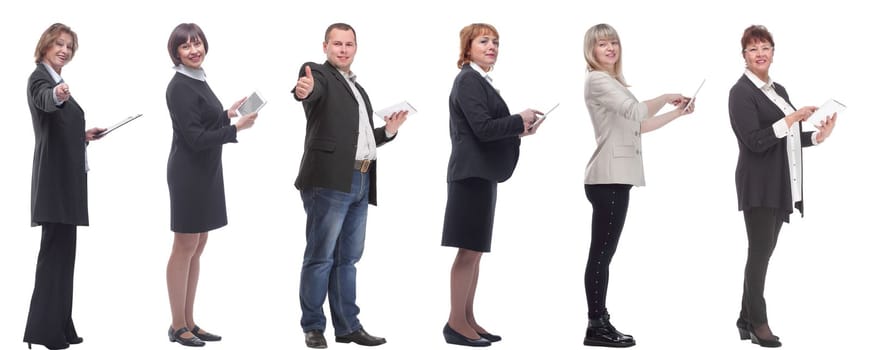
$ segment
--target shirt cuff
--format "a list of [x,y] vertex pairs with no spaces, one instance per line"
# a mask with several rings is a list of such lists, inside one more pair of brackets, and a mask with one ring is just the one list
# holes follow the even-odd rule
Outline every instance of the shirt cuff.
[[774,133],[777,138],[782,138],[788,135],[789,129],[785,117],[778,121],[773,124],[772,126]]
[[64,103],[60,101],[59,100],[56,93],[55,92],[53,88],[52,90],[52,97],[55,104],[55,106],[60,106]]
[[820,142],[817,141],[817,136],[819,133],[819,131],[814,131],[811,136],[811,139],[812,145],[818,145]]
[[389,132],[386,128],[384,129],[385,133],[387,139],[392,139],[396,134]]

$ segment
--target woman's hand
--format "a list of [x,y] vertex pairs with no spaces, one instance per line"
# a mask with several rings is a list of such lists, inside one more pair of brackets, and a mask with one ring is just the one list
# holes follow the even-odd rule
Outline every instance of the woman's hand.
[[86,141],[88,142],[101,139],[103,135],[99,135],[108,129],[104,128],[95,127],[90,129],[86,130]]
[[832,115],[825,118],[819,125],[815,126],[818,130],[818,132],[816,135],[816,142],[819,143],[823,142],[827,137],[829,137],[835,125],[837,117],[837,112]]
[[788,127],[790,127],[796,122],[802,122],[807,120],[818,108],[814,106],[807,106],[801,108],[785,117],[786,121]]
[[227,112],[228,118],[233,118],[238,117],[238,115],[237,111],[241,104],[245,102],[247,98],[248,97],[243,97],[243,98],[235,102],[230,108]]
[[67,101],[70,97],[71,95],[69,90],[69,86],[65,83],[62,83],[57,85],[54,89],[55,97],[56,97],[58,101],[62,103]]
[[238,132],[252,127],[259,113],[252,113],[247,115],[240,117],[237,121],[235,125],[237,129],[237,133]]
[[523,121],[524,126],[524,130],[523,134],[526,134],[533,123],[538,120],[538,115],[543,115],[543,113],[537,110],[531,109],[527,109],[520,113],[520,115]]

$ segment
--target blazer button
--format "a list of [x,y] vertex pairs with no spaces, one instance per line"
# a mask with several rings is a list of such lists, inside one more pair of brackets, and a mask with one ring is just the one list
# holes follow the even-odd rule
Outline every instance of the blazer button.
[[638,154],[639,156],[640,152],[639,150],[638,150],[636,150],[636,154]]
[[639,132],[637,131],[635,131],[635,136],[639,136]]

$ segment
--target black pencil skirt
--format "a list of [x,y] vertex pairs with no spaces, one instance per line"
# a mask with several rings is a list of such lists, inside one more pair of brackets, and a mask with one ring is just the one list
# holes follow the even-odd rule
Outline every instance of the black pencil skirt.
[[470,178],[457,181],[448,182],[448,194],[441,245],[466,249],[481,252],[490,252],[497,194],[497,182],[487,180],[479,178]]

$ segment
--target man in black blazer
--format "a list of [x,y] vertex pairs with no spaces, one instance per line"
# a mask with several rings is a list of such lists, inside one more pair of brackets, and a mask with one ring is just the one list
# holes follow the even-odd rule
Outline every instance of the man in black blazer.
[[357,317],[360,308],[355,304],[356,290],[356,274],[355,263],[362,257],[368,204],[376,205],[376,148],[392,140],[407,116],[407,110],[387,117],[385,127],[374,128],[371,103],[368,96],[350,69],[356,52],[356,38],[354,29],[345,23],[334,23],[327,28],[322,46],[328,61],[322,64],[308,62],[300,69],[299,78],[293,92],[296,99],[302,102],[307,119],[304,151],[295,185],[300,190],[307,216],[306,245],[300,283],[301,322],[307,346],[314,348],[327,348],[323,333],[326,323],[322,305],[328,294],[336,341],[371,346],[383,344],[387,340],[367,334]]

